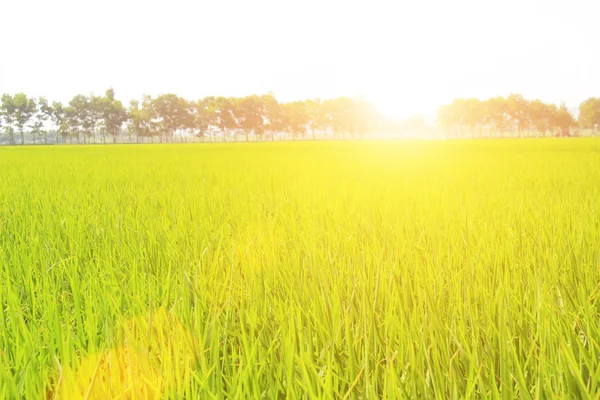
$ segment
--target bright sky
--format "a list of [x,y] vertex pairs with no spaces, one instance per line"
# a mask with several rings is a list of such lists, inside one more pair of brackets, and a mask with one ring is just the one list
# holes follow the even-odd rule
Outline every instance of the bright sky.
[[585,98],[600,95],[600,48],[597,41],[600,0],[362,0],[168,0],[0,0],[0,92],[24,92],[35,96],[44,95],[53,100],[67,100],[77,93],[101,92],[113,86],[122,101],[148,94],[172,92],[192,99],[210,95],[242,95],[272,91],[282,101],[311,97],[327,98],[342,95],[364,95],[390,116],[406,116],[418,113],[433,114],[438,105],[460,96],[488,97],[518,92],[527,97],[576,106]]

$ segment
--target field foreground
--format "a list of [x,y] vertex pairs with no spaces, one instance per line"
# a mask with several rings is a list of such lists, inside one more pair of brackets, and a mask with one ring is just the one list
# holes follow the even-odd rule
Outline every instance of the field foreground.
[[600,397],[600,141],[547,139],[434,142],[346,142],[6,148],[0,151],[0,398],[105,398],[123,395],[127,398],[493,398]]

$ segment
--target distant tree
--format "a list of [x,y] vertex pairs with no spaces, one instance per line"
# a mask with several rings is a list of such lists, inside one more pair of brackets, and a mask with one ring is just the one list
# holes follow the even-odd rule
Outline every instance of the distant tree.
[[14,95],[12,99],[14,120],[14,122],[20,134],[21,138],[21,144],[24,145],[25,144],[24,133],[25,129],[32,120],[32,118],[36,111],[36,104],[35,99],[29,98],[23,93],[19,93]]
[[527,129],[529,123],[528,114],[529,116],[528,109],[529,103],[522,95],[518,94],[510,94],[506,99],[506,111],[508,115],[513,130],[516,130],[519,137],[523,137],[523,131]]
[[582,128],[587,129],[592,129],[594,135],[596,135],[596,131],[600,124],[600,98],[589,98],[580,104],[579,111],[579,122]]
[[304,138],[310,120],[309,111],[307,108],[307,104],[303,101],[297,101],[293,102],[285,103],[282,106],[283,114],[285,117],[284,121],[286,129],[292,136],[294,140],[298,137]]
[[245,135],[246,142],[249,142],[249,134],[254,134],[260,136],[264,131],[264,111],[263,104],[259,96],[255,95],[253,95],[240,98],[235,100],[237,106],[234,110],[240,127]]
[[128,126],[129,142],[132,143],[131,138],[132,132],[136,137],[136,141],[139,142],[139,138],[144,136],[144,124],[143,120],[142,111],[138,100],[131,100],[128,110]]
[[528,106],[528,118],[530,122],[532,128],[535,132],[536,136],[540,135],[545,136],[549,129],[551,124],[552,116],[556,110],[556,108],[541,101],[537,99],[530,102]]
[[284,117],[281,105],[279,103],[274,96],[275,95],[271,92],[267,94],[260,97],[263,104],[264,118],[264,128],[265,132],[269,134],[271,140],[273,142],[275,133],[284,130]]
[[188,128],[192,133],[194,137],[203,138],[214,122],[214,117],[215,111],[212,105],[214,101],[214,97],[206,97],[195,102],[189,102],[190,111],[189,112],[189,121]]
[[56,144],[59,145],[59,136],[66,137],[68,133],[68,124],[66,118],[65,110],[61,102],[54,101],[50,109],[50,118],[54,125],[56,130]]
[[214,124],[221,132],[223,142],[227,136],[238,128],[238,122],[236,117],[238,113],[237,110],[237,101],[234,99],[221,96],[214,98],[210,98],[209,107],[211,118],[211,124]]
[[317,131],[324,131],[328,128],[328,123],[327,116],[323,109],[321,99],[310,99],[305,101],[305,107],[308,114],[308,128],[311,133],[312,139],[315,140]]
[[2,95],[0,107],[0,114],[2,122],[4,129],[9,137],[9,142],[11,145],[15,144],[14,139],[15,108],[12,95],[6,93]]
[[103,143],[106,143],[105,132],[108,132],[112,137],[114,143],[116,143],[116,136],[127,119],[127,111],[121,102],[121,101],[115,99],[115,91],[111,88],[105,92],[105,96],[100,99],[98,107],[100,111],[103,125],[102,136]]
[[565,104],[563,102],[558,108],[554,114],[554,118],[552,120],[552,124],[559,133],[560,136],[570,136],[570,129],[576,126],[575,120],[572,114],[568,110]]
[[437,117],[438,125],[446,131],[461,131],[463,127],[470,127],[472,132],[475,127],[480,134],[481,128],[487,126],[495,134],[507,132],[516,132],[520,138],[526,132],[530,133],[533,129],[538,134],[557,129],[563,134],[568,134],[570,128],[574,127],[574,118],[563,105],[559,108],[554,105],[544,103],[539,100],[528,101],[518,94],[511,94],[508,98],[494,97],[482,102],[476,99],[456,99],[450,104],[442,106],[438,109]]
[[483,102],[484,118],[486,123],[492,131],[492,135],[503,134],[505,133],[509,126],[509,116],[507,102],[505,98],[500,96],[497,96],[489,99]]
[[129,132],[131,138],[131,133],[136,134],[136,139],[139,143],[140,138],[150,138],[153,143],[154,141],[154,136],[161,136],[161,126],[157,117],[153,98],[145,94],[141,103],[136,100],[131,100],[128,115],[129,113]]
[[167,141],[173,142],[174,135],[177,131],[185,129],[189,124],[190,117],[189,112],[190,111],[188,102],[184,98],[171,94],[163,94],[153,100],[153,106],[162,132],[166,137]]
[[[96,138],[96,132],[100,121],[103,121],[104,113],[104,108],[105,104],[104,97],[91,94],[89,97],[87,119],[86,124],[89,128],[89,132],[95,145],[97,143]],[[103,131],[103,138],[104,136],[104,129]]]
[[83,136],[84,143],[87,143],[88,138],[92,137],[96,119],[95,113],[96,113],[95,107],[96,105],[90,98],[82,94],[78,94],[69,102],[69,106],[65,109],[70,129],[70,137],[75,136],[79,145],[80,141],[80,137]]
[[465,124],[469,127],[471,132],[471,136],[481,136],[481,129],[486,120],[485,115],[485,111],[484,104],[478,99],[475,98],[465,99],[464,108],[465,106],[464,115],[464,120]]
[[52,109],[48,102],[47,98],[40,97],[37,102],[37,108],[33,118],[33,123],[31,127],[31,131],[33,135],[33,143],[36,144],[36,134],[41,136],[43,133],[44,137],[44,144],[47,144],[47,134],[46,123],[50,118],[52,113]]
[[481,126],[486,122],[486,104],[475,98],[465,99],[459,98],[454,100],[451,104],[440,107],[438,111],[438,123],[446,129],[450,129],[456,132],[456,136],[466,136],[464,132],[468,132],[470,136],[475,136],[476,132],[480,133]]
[[356,117],[354,100],[347,97],[338,97],[340,98],[331,99],[324,101],[322,105],[322,111],[324,112],[328,127],[332,130],[335,135],[340,135],[343,139],[346,135],[355,133],[356,127]]
[[73,142],[73,137],[75,137],[77,141],[77,144],[80,144],[80,137],[82,129],[82,121],[79,115],[77,108],[71,105],[64,108],[64,133],[65,137],[68,137],[69,143],[72,144]]

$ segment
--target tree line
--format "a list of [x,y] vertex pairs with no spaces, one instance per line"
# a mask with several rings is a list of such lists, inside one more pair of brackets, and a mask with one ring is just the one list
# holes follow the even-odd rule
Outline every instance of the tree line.
[[443,105],[438,109],[437,120],[440,127],[445,130],[447,136],[454,137],[468,136],[472,137],[483,136],[515,136],[519,137],[534,136],[573,136],[582,134],[582,131],[588,131],[595,135],[596,131],[600,125],[600,98],[590,98],[581,103],[577,120],[564,104],[558,105],[545,103],[540,100],[528,100],[518,94],[512,94],[507,97],[493,97],[483,101],[475,98],[455,99],[451,104]]
[[60,140],[72,143],[115,143],[120,139],[126,138],[129,143],[142,142],[181,142],[208,137],[212,139],[225,141],[240,137],[244,140],[275,140],[282,135],[288,135],[294,139],[310,137],[314,138],[317,133],[327,133],[334,137],[363,137],[374,130],[374,124],[379,121],[379,114],[373,105],[364,100],[345,97],[325,100],[314,99],[281,103],[277,101],[272,93],[242,97],[207,97],[197,100],[189,100],[173,94],[164,94],[154,97],[146,95],[140,100],[132,100],[127,107],[117,100],[113,89],[109,89],[103,96],[77,94],[67,105],[55,101],[51,103],[45,98],[32,98],[23,93],[2,95],[0,106],[0,128],[10,144],[26,144],[25,133],[30,133],[33,143],[51,144],[47,136],[51,132],[57,145]]
[[[23,93],[2,95],[0,103],[0,131],[9,144],[26,144],[25,133],[31,137],[34,144],[130,142],[128,143],[182,142],[208,139],[212,141],[251,140],[303,139],[321,137],[334,138],[363,138],[379,132],[404,137],[415,132],[433,132],[423,119],[418,117],[400,121],[383,116],[372,104],[365,100],[346,97],[325,100],[313,99],[289,102],[278,102],[272,93],[239,97],[207,97],[197,100],[189,100],[173,94],[164,94],[154,97],[146,95],[141,100],[133,100],[126,106],[116,99],[114,89],[108,89],[103,96],[77,94],[66,105],[56,101],[50,102],[45,97],[33,98]],[[537,136],[568,136],[580,134],[584,130],[595,133],[600,124],[600,98],[591,98],[580,104],[578,120],[571,114],[564,104],[558,106],[537,100],[525,100],[522,95],[514,94],[507,97],[494,97],[484,101],[477,99],[458,99],[437,109],[436,132],[444,137]]]

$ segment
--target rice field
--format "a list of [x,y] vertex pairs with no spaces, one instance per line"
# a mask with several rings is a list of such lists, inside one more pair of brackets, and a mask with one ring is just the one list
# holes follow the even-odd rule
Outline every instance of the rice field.
[[600,398],[600,140],[590,139],[319,142],[183,145],[137,145],[0,148],[0,398],[240,398],[290,399],[439,398]]

